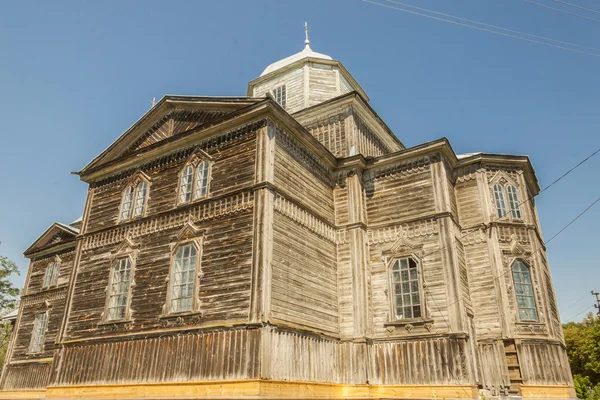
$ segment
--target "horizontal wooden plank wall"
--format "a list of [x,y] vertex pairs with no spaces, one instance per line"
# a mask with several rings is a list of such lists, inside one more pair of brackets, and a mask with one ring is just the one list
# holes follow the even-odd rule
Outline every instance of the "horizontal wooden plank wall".
[[308,106],[316,105],[339,95],[338,74],[337,68],[332,66],[316,64],[308,64],[309,88],[309,97]]
[[[573,385],[572,377],[570,372],[569,363],[565,347],[560,343],[554,343],[546,341],[532,340],[522,339],[517,345],[517,349],[524,385]],[[552,368],[547,367],[552,365]]]
[[450,385],[463,384],[472,384],[473,380],[470,368],[470,350],[464,339],[434,338],[426,338],[395,342],[375,342],[369,347],[370,363],[369,384],[385,384],[389,385],[398,384],[418,385],[423,384],[446,384]]
[[348,154],[348,150],[347,146],[348,142],[345,122],[348,112],[342,109],[340,112],[322,119],[317,120],[316,122],[310,121],[304,124],[307,130],[336,157],[346,157]]
[[478,344],[478,349],[480,361],[480,369],[483,389],[489,390],[491,394],[495,396],[507,394],[508,389],[511,385],[507,362],[505,355],[504,345],[502,340],[485,341]]
[[326,238],[313,229],[294,220],[283,211],[276,208],[273,224],[272,299],[272,306],[271,317],[273,321],[280,321],[336,335],[338,334],[337,275],[336,264],[336,245],[332,238]]
[[263,362],[265,366],[270,365],[270,370],[265,371],[263,378],[268,379],[297,381],[360,384],[367,383],[367,345],[363,343],[341,342],[331,339],[304,334],[300,332],[294,332],[268,329],[263,332],[263,344],[269,346],[269,359]]
[[435,204],[432,177],[430,170],[430,162],[429,157],[372,171],[365,175],[365,186],[367,201],[368,221],[370,225],[388,223],[410,219],[414,219],[435,212]]
[[128,383],[174,382],[233,379],[255,379],[259,377],[259,348],[260,334],[258,329],[237,329],[183,334],[151,338],[94,344],[72,347],[66,346],[57,360],[58,366],[57,376],[53,385],[66,385]]
[[333,187],[333,175],[331,169],[310,152],[304,145],[280,129],[276,129],[274,177],[274,184],[293,201],[297,202],[314,215],[328,222],[333,224],[334,220]]
[[[361,154],[366,157],[375,157],[392,152],[377,136],[374,131],[374,130],[358,112],[352,108],[352,120],[351,124],[352,130],[353,142],[355,146],[355,150],[357,154]],[[387,132],[380,132],[380,135],[387,135]]]
[[305,108],[305,94],[304,90],[305,80],[305,75],[304,68],[300,67],[289,71],[286,73],[281,75],[278,79],[266,81],[255,86],[253,96],[256,97],[262,97],[271,92],[275,88],[284,84],[286,84],[286,95],[287,93],[286,109],[290,114],[301,109]]
[[21,364],[15,364],[7,366],[3,380],[2,390],[21,390],[44,389],[47,387],[53,364],[48,362],[44,363],[33,363]]

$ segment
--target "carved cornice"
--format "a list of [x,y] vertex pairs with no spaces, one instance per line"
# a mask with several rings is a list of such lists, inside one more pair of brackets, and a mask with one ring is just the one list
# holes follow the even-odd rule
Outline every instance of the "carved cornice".
[[254,200],[254,196],[253,192],[240,192],[234,195],[217,199],[210,199],[195,206],[170,213],[162,215],[156,218],[151,218],[138,222],[91,234],[83,239],[83,250],[88,250],[104,246],[111,245],[122,242],[126,238],[133,239],[159,232],[179,227],[182,227],[190,221],[195,222],[207,220],[214,218],[239,212],[253,207]]
[[65,298],[67,291],[68,286],[61,286],[53,289],[45,290],[31,294],[21,296],[21,301],[24,307],[45,302],[51,303]]
[[369,245],[394,242],[401,238],[409,238],[426,237],[439,234],[439,228],[437,220],[432,218],[427,220],[418,221],[387,227],[367,230],[368,239]]
[[431,164],[437,161],[440,158],[437,156],[426,156],[399,164],[394,165],[390,167],[368,170],[368,175],[374,180],[379,180],[396,178],[399,175],[410,175],[414,173],[421,172],[429,170]]
[[178,149],[170,153],[166,154],[140,165],[124,170],[94,183],[90,185],[97,193],[107,189],[116,184],[120,184],[125,180],[130,179],[131,175],[139,170],[148,171],[164,167],[188,158],[194,153],[200,150],[205,152],[211,150],[217,149],[233,142],[255,134],[258,129],[266,125],[266,120],[262,120],[257,122],[256,121],[226,132],[218,136],[209,138],[199,143]]
[[274,198],[274,211],[289,218],[310,230],[314,233],[331,242],[335,243],[337,242],[336,233],[336,229],[332,226],[299,207],[279,194],[276,194]]

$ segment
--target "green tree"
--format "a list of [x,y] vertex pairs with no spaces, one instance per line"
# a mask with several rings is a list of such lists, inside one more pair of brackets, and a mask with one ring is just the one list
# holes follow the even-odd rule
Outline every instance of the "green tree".
[[575,375],[580,375],[584,377],[589,377],[592,386],[600,384],[600,318],[596,318],[590,313],[581,323],[570,323],[563,325],[566,345],[572,372]]
[[13,274],[19,275],[19,271],[15,263],[4,256],[0,256],[0,310],[11,310],[15,305],[20,292],[18,288],[14,286],[12,282],[10,282],[9,277]]

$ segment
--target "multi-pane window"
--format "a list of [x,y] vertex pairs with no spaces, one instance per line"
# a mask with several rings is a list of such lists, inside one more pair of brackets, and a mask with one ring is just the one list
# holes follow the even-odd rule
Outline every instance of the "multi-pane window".
[[119,217],[120,222],[134,217],[143,216],[146,206],[148,194],[148,183],[140,180],[140,181],[129,186],[124,190],[121,205]]
[[[503,218],[508,216],[519,220],[521,217],[520,205],[518,197],[518,192],[515,186],[509,185],[504,186],[497,182],[493,187],[493,191],[497,212],[498,218]],[[510,214],[507,208],[506,198],[508,198],[508,205],[510,208]]]
[[112,275],[110,281],[108,303],[108,320],[118,320],[126,318],[128,301],[131,283],[131,262],[129,257],[124,258],[118,259],[112,271]]
[[506,189],[507,189],[508,198],[512,216],[514,218],[521,218],[521,212],[520,210],[518,197],[517,190],[514,185],[508,185]]
[[402,319],[419,318],[423,315],[422,311],[420,282],[418,274],[418,269],[416,261],[410,257],[403,257],[395,260],[392,266],[392,276],[391,280],[393,295],[393,309],[396,319]]
[[42,288],[47,288],[57,284],[58,276],[59,274],[60,262],[56,261],[54,262],[50,262],[47,266],[45,272]]
[[29,353],[38,353],[42,351],[43,347],[46,328],[47,322],[47,312],[41,313],[36,313],[31,338],[28,350]]
[[197,261],[197,251],[195,246],[191,243],[178,247],[173,260],[171,282],[170,305],[169,309],[171,313],[176,313],[181,312],[192,311],[193,307],[193,300],[195,289],[195,281]]
[[537,321],[538,319],[537,310],[534,295],[530,271],[529,267],[522,261],[518,260],[513,263],[512,270],[513,280],[519,315],[519,319],[522,321]]
[[273,89],[272,92],[275,101],[285,109],[286,109],[286,85],[282,85]]
[[202,161],[195,166],[191,165],[187,165],[182,172],[180,180],[179,203],[185,203],[191,200],[196,200],[207,196],[208,191],[209,173],[209,161]]

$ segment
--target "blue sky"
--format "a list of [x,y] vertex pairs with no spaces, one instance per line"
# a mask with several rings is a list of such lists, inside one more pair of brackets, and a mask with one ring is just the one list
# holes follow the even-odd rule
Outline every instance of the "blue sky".
[[[371,104],[405,144],[409,146],[447,136],[456,151],[522,154],[530,155],[542,188],[600,146],[599,75],[600,59],[494,35],[371,5],[357,0],[298,2],[266,1],[81,2],[5,1],[0,6],[0,193],[0,253],[16,261],[24,275],[14,280],[22,286],[27,264],[21,253],[54,221],[69,222],[81,216],[87,189],[70,171],[76,171],[101,152],[149,108],[151,99],[168,94],[219,95],[246,95],[247,83],[259,75],[266,65],[303,49],[303,22],[309,21],[312,49],[342,61],[371,98]],[[519,0],[405,0],[411,4],[475,20],[592,47],[600,47],[600,24],[543,9]],[[563,322],[591,307],[593,298],[581,298],[592,289],[600,290],[597,225],[600,217],[600,204],[547,246]],[[600,154],[536,199],[545,238],[554,234],[599,196]],[[593,0],[571,0],[584,7],[600,8]],[[549,0],[538,1],[557,7]]]

